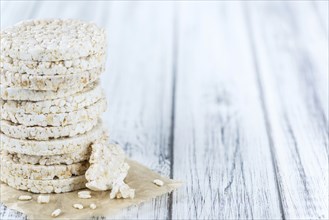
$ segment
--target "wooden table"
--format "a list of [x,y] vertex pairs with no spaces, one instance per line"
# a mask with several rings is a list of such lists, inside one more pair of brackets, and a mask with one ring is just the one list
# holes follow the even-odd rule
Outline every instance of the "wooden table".
[[[109,106],[104,116],[112,139],[122,145],[130,157],[165,175],[185,182],[183,187],[171,195],[163,196],[140,206],[125,210],[115,218],[122,219],[310,219],[328,219],[328,134],[328,1],[306,2],[229,2],[225,1],[193,2],[148,1],[140,2],[71,1],[23,2],[3,1],[1,5],[1,23],[3,28],[24,19],[49,17],[72,18],[94,21],[108,30],[108,61],[107,70],[102,76],[102,83],[107,95]],[[25,216],[1,206],[1,219],[21,219]]]

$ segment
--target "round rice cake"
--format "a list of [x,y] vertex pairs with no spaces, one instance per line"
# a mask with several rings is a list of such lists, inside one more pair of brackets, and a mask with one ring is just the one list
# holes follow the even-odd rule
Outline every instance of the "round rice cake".
[[21,177],[15,176],[4,170],[2,170],[0,177],[3,182],[16,189],[28,191],[34,193],[61,193],[73,191],[85,188],[86,179],[84,175],[76,176],[67,179],[45,180],[37,180],[25,179]]
[[0,139],[1,149],[2,149],[11,153],[12,152],[23,154],[41,156],[55,155],[72,153],[80,149],[80,150],[89,148],[92,143],[96,140],[102,137],[103,130],[102,123],[98,123],[98,125],[91,130],[83,134],[72,137],[55,139],[45,141],[29,140],[24,140],[20,139],[12,138],[0,132]]
[[66,125],[61,127],[55,126],[48,126],[44,127],[36,126],[28,126],[16,124],[6,120],[1,120],[1,125],[0,130],[6,135],[10,137],[19,139],[38,140],[47,140],[60,138],[67,137],[72,137],[81,134],[83,134],[90,130],[97,125],[98,118],[92,118],[85,121],[82,121],[75,124]]
[[105,51],[106,45],[106,37],[105,30],[100,28],[96,24],[70,19],[39,19],[35,20],[29,20],[20,22],[13,26],[5,29],[1,33],[1,52],[2,56],[10,57],[15,59],[29,61],[55,61],[76,59],[81,57],[85,57]]
[[104,52],[88,56],[70,60],[50,61],[30,61],[14,59],[10,57],[1,56],[0,60],[1,68],[10,72],[23,74],[38,75],[48,75],[46,76],[63,75],[76,74],[80,73],[84,71],[90,70],[101,67],[106,61],[106,56],[105,52]]
[[74,74],[60,75],[39,75],[25,74],[17,73],[5,70],[0,75],[1,84],[6,87],[9,87],[25,89],[46,91],[50,90],[51,91],[56,91],[64,89],[68,89],[74,87],[82,88],[91,82],[93,82],[98,79],[101,73],[104,72],[105,68],[106,67],[102,66],[90,70],[86,70],[82,72]]
[[28,114],[37,114],[62,113],[76,111],[85,107],[91,105],[101,99],[101,98],[105,96],[98,80],[93,83],[88,84],[82,91],[72,95],[62,98],[49,100],[39,101],[25,101],[3,100],[0,99],[0,103],[4,111],[11,112],[18,112]]
[[18,88],[8,87],[4,86],[0,84],[0,91],[1,99],[6,100],[27,101],[36,101],[49,100],[67,97],[83,90],[84,88],[80,86],[76,86],[68,89],[58,90],[59,91],[43,90],[34,90]]
[[16,163],[12,160],[10,156],[1,154],[1,172],[7,172],[16,177],[19,177],[24,179],[39,180],[67,179],[74,176],[84,175],[86,170],[88,169],[89,165],[88,161],[79,162],[69,165],[53,165],[49,166],[39,165],[24,164]]
[[40,165],[61,165],[65,164],[69,165],[75,163],[81,162],[87,160],[89,160],[91,152],[91,147],[86,148],[76,149],[74,152],[66,154],[52,155],[42,155],[44,156],[29,155],[5,151],[4,150],[2,154],[9,155],[15,163],[25,164]]
[[17,112],[5,111],[2,106],[0,107],[1,111],[1,117],[3,120],[7,120],[17,124],[28,126],[61,126],[61,127],[72,124],[76,124],[80,122],[100,117],[100,116],[106,109],[107,103],[105,98],[101,98],[101,99],[91,105],[81,109],[75,111],[63,113],[47,114],[28,114]]

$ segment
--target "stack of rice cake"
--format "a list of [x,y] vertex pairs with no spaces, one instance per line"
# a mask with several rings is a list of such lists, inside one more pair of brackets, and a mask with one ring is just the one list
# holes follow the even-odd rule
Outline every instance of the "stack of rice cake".
[[106,38],[104,30],[93,24],[74,20],[37,20],[25,21],[1,31],[1,123],[0,141],[1,145],[1,180],[14,188],[30,191],[36,193],[60,193],[85,188],[86,179],[84,175],[89,166],[90,146],[95,140],[100,139],[103,133],[100,116],[106,109],[106,100],[100,87],[99,76],[105,70],[106,50]]

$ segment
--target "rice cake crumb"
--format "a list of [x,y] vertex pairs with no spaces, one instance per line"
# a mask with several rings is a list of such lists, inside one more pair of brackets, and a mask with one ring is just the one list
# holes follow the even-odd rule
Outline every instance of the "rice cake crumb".
[[162,185],[163,187],[164,182],[163,181],[158,179],[154,179],[153,182],[154,184],[161,187]]
[[28,195],[22,195],[18,197],[18,200],[23,201],[28,201],[32,199],[32,197]]
[[61,213],[61,209],[57,209],[53,211],[51,215],[52,217],[56,217],[60,215]]
[[76,209],[79,209],[80,210],[84,208],[82,204],[75,204],[72,206]]
[[78,192],[78,197],[82,199],[87,199],[91,198],[91,192],[89,191],[82,191]]
[[95,209],[97,208],[96,204],[92,203],[91,203],[89,207],[94,210]]
[[37,199],[37,202],[40,204],[44,204],[49,203],[50,199],[50,196],[48,195],[39,195]]

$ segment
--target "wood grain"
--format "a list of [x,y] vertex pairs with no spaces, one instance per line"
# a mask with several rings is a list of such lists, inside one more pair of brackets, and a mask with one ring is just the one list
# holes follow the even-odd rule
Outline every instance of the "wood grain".
[[[129,4],[120,2],[109,5],[108,10],[109,16],[107,26],[109,41],[109,63],[108,70],[102,77],[103,86],[106,90],[109,106],[108,111],[103,115],[109,126],[109,131],[112,139],[124,147],[129,157],[137,160],[166,176],[170,176],[170,166],[171,160],[169,146],[171,119],[172,76],[171,72],[172,60],[172,28],[173,24],[172,15],[172,5],[165,3],[161,4],[150,2]],[[141,219],[159,219],[168,218],[168,195],[121,213],[117,218],[124,219],[136,218]]]
[[[103,117],[113,141],[122,145],[129,156],[162,174],[186,182],[182,188],[170,196],[163,196],[145,204],[122,211],[115,219],[328,219],[328,196],[329,108],[328,1],[278,1],[240,2],[212,1],[206,2],[134,1],[1,1],[1,29],[22,20],[32,18],[74,18],[92,21],[106,28],[108,35],[108,60],[106,73],[102,74],[102,84],[105,89],[109,105],[108,110]],[[0,219],[27,219],[24,215],[0,205]]]
[[183,2],[180,6],[178,33],[177,86],[176,93],[174,159],[174,178],[185,180],[185,186],[174,195],[173,206],[173,219],[272,219],[281,217],[278,195],[267,135],[257,87],[256,78],[247,31],[244,25],[243,11],[239,4],[226,4],[215,2],[199,4],[195,2],[188,4]]
[[[295,5],[271,3],[272,4],[254,4],[248,8],[250,20],[250,32],[253,38],[255,54],[255,59],[257,60],[258,72],[264,97],[264,109],[268,123],[268,132],[271,137],[276,169],[285,218],[290,219],[328,219],[328,136],[327,117],[325,113],[325,100],[328,100],[328,93],[318,93],[325,87],[319,79],[325,79],[328,72],[323,61],[328,45],[324,43],[324,37],[322,33],[307,33],[299,17],[295,17],[293,7],[304,7],[299,4]],[[311,36],[316,37],[315,42],[309,41],[305,44],[304,38]],[[307,49],[311,47],[318,50],[316,55]],[[321,31],[313,26],[312,31]],[[316,47],[319,41],[323,47]]]

